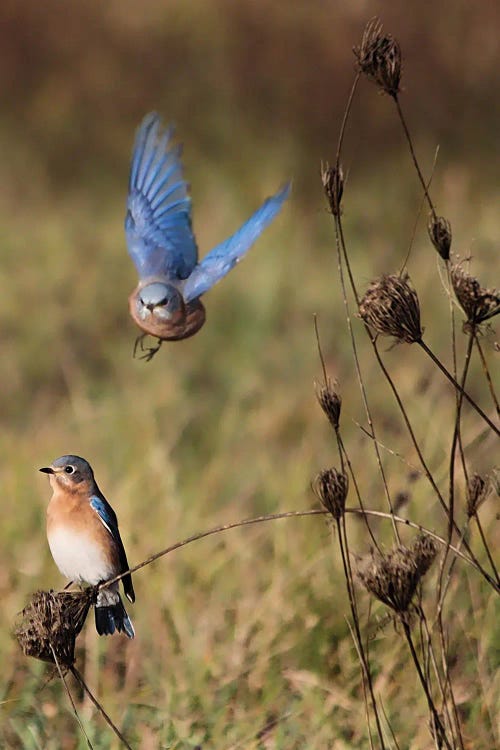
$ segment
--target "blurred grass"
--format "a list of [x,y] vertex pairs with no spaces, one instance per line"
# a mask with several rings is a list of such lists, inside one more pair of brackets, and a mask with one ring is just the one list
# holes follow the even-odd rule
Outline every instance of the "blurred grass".
[[[341,382],[344,430],[369,507],[385,507],[369,442],[352,420],[365,421],[357,391],[335,267],[333,229],[319,184],[319,159],[333,158],[339,118],[351,73],[350,50],[369,11],[342,11],[333,29],[332,4],[316,3],[313,24],[308,3],[291,3],[289,15],[270,3],[173,3],[169,11],[156,3],[73,3],[44,23],[49,3],[22,2],[9,8],[7,102],[0,119],[2,260],[0,280],[2,501],[0,536],[0,661],[4,666],[0,728],[2,747],[51,749],[85,748],[58,679],[47,682],[47,667],[24,659],[9,636],[13,620],[32,589],[63,585],[46,546],[43,518],[50,491],[36,469],[62,453],[77,453],[90,459],[101,487],[117,511],[131,564],[196,531],[254,514],[311,507],[310,478],[334,459],[333,445],[314,397],[313,383],[320,375],[312,318],[317,313],[329,372]],[[366,742],[357,659],[344,617],[345,593],[328,527],[322,520],[294,520],[228,533],[188,547],[136,574],[137,604],[131,609],[137,640],[96,639],[90,620],[80,656],[93,690],[136,748],[356,748]],[[127,315],[127,295],[135,284],[134,269],[126,254],[122,226],[129,153],[135,125],[150,107],[177,121],[194,200],[194,222],[201,254],[239,225],[263,198],[292,176],[295,190],[285,210],[231,276],[207,296],[208,323],[195,338],[164,347],[150,366],[130,358],[136,331]],[[494,108],[481,110],[488,45],[473,46],[475,24],[467,35],[470,64],[462,121],[439,119],[431,103],[449,94],[452,113],[461,100],[453,49],[444,54],[442,35],[428,56],[418,57],[409,43],[407,97],[419,141],[430,170],[436,142],[443,143],[432,188],[437,207],[452,221],[455,250],[474,255],[474,272],[489,285],[496,256],[499,225],[490,159],[484,160],[486,134],[498,124]],[[388,102],[366,87],[357,117],[373,126],[352,136],[344,218],[356,274],[362,285],[381,272],[397,270],[405,256],[420,199],[408,156],[392,137]],[[492,678],[499,651],[494,600],[473,573],[463,568],[448,601],[459,624],[451,642],[463,713],[478,731],[468,746],[488,747],[499,682]],[[453,411],[452,393],[416,349],[396,347],[386,353],[434,470],[445,478],[448,447],[442,432]],[[377,633],[371,648],[380,668],[374,683],[401,743],[426,746],[425,705],[408,674],[406,657],[388,625]],[[450,362],[448,304],[422,218],[408,268],[421,299],[427,341]],[[408,516],[433,529],[442,520],[422,479],[412,480],[409,467],[388,452],[384,456],[391,489],[410,492]],[[369,356],[362,364],[384,444],[413,464],[415,459]],[[118,747],[107,728],[84,707],[86,725],[96,749]],[[480,440],[470,449],[476,471],[491,469],[494,444]],[[422,9],[418,27],[426,39],[434,38],[434,18]],[[305,28],[300,55],[290,57],[276,40],[296,41]],[[366,551],[363,529],[351,519],[352,544]],[[402,22],[389,30],[410,41],[417,32]],[[487,404],[476,368],[470,389]],[[494,510],[484,508],[484,525],[494,535]],[[316,75],[322,88],[310,92],[317,106],[304,93]],[[391,530],[381,521],[376,534],[389,543]],[[479,133],[459,141],[473,118]],[[429,100],[422,95],[435,73],[435,92]],[[484,677],[479,690],[473,682],[478,663]],[[324,83],[335,75],[340,82],[331,88]],[[465,419],[473,436],[475,418]]]

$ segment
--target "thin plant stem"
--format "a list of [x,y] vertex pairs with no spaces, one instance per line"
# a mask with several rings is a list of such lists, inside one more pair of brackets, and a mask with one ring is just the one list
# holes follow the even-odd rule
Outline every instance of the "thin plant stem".
[[474,333],[474,339],[476,346],[482,365],[485,376],[492,399],[495,406],[496,412],[500,418],[500,407],[495,391],[487,363],[480,342],[477,330]]
[[[459,443],[461,414],[463,399],[464,388],[471,359],[471,355],[473,343],[473,338],[469,336],[468,343],[461,380],[460,387],[457,393],[457,402],[454,429],[450,453],[449,471],[448,475],[449,477],[448,512],[449,516],[448,523],[448,540],[451,544],[454,526],[455,486],[455,457],[457,445]],[[464,472],[467,479],[467,471],[465,461],[463,457]],[[447,554],[445,551],[442,567],[443,571]]]
[[[370,750],[373,750],[373,741],[369,713],[366,682],[363,667],[362,669],[362,680],[363,698],[368,731],[368,735],[370,747]],[[357,639],[354,631],[353,626],[347,617],[345,617],[347,626],[348,626],[349,630],[360,664],[362,664],[362,659]]]
[[[443,704],[450,726],[452,726],[452,717],[449,712],[445,689],[443,685],[442,677],[438,667],[431,636],[426,616],[421,603],[418,605],[419,623],[421,627],[421,641],[423,646],[425,636],[426,650],[428,654],[428,663],[432,666]],[[461,750],[463,750],[463,743],[458,714],[455,703],[453,700],[453,725]]]
[[[340,434],[338,437],[341,453],[341,455],[345,456],[345,461],[348,467],[350,475],[361,511],[365,510],[360,489],[355,472],[346,449],[345,448]],[[369,521],[369,515],[363,512],[363,518],[367,528],[368,532],[373,543],[378,552],[382,554],[379,544],[371,528]]]
[[[126,575],[134,573],[170,553],[199,540],[225,531],[257,524],[289,518],[295,518],[313,516],[326,516],[330,512],[322,508],[297,511],[291,511],[261,516],[217,526],[208,530],[194,534],[181,541],[175,543],[156,553],[139,563],[109,580],[98,585],[98,589],[107,587],[120,580]],[[431,537],[444,547],[448,546],[451,551],[479,572],[484,573],[478,563],[472,558],[465,554],[434,532],[420,524],[387,512],[368,509],[352,508],[345,508],[344,512],[356,515],[367,515],[394,521],[398,523],[415,529]],[[490,577],[486,575],[488,581],[500,594],[500,586]]]
[[74,666],[70,666],[70,670],[74,677],[91,701],[101,714],[107,723],[115,734],[125,746],[129,750],[133,750],[123,735],[113,722],[102,706],[92,693],[88,687],[79,671]]
[[[335,224],[335,231],[337,258],[337,263],[345,311],[346,319],[358,382],[368,423],[374,439],[373,443],[378,467],[382,480],[385,496],[391,513],[393,512],[393,508],[376,435],[375,425],[373,421],[359,361],[356,342],[348,303],[342,264],[342,256],[345,260],[351,287],[355,297],[357,306],[359,307],[359,298],[349,262],[340,215],[334,216]],[[396,523],[394,521],[393,529],[396,540],[400,542],[399,534]]]
[[[455,424],[457,432],[458,446],[462,468],[466,483],[468,486],[468,472],[462,438],[460,414],[462,409],[463,397],[459,392],[455,392],[456,396],[456,415]],[[451,346],[452,350],[453,374],[454,378],[457,379],[457,354],[454,305],[450,293],[448,297],[450,312]],[[449,542],[455,525],[454,518],[454,482],[450,480],[449,489],[451,497],[449,511],[450,515],[449,522]],[[468,365],[470,361],[470,350],[464,364],[464,372],[461,385],[465,387]],[[448,290],[452,287],[450,264],[446,261],[447,279]],[[454,460],[453,447],[450,456],[450,462]],[[440,569],[444,571],[444,563]]]
[[454,724],[461,750],[464,750],[463,740],[461,734],[459,717],[450,674],[449,665],[448,649],[446,642],[444,624],[442,618],[442,612],[440,612],[438,618],[439,629],[441,648],[441,655],[443,666],[443,671],[447,689],[449,696],[449,702],[451,702],[452,711],[454,719]]
[[412,159],[430,209],[434,220],[436,217],[436,212],[428,190],[415,153],[411,136],[403,113],[398,95],[397,94],[393,96],[395,102],[399,118],[403,128],[408,144]]
[[361,72],[357,71],[353,82],[344,113],[341,125],[337,144],[336,159],[336,168],[340,169],[340,157],[348,121],[352,108],[352,104],[358,85],[361,76]]
[[54,649],[51,644],[51,649],[53,658],[60,677],[62,681],[67,694],[71,704],[72,708],[74,714],[87,743],[87,745],[90,750],[95,750],[88,735],[86,731],[82,721],[79,715],[73,698],[66,681],[64,673],[61,668],[56,654]]
[[457,390],[461,392],[464,397],[468,402],[498,436],[500,436],[500,431],[483,411],[460,385],[444,366],[439,359],[425,343],[422,339],[416,341],[420,346]]
[[426,190],[423,194],[414,223],[407,252],[399,274],[400,278],[402,276],[408,263],[413,247],[415,239],[417,228],[426,199],[435,171],[439,149],[439,145],[435,150],[434,160],[430,176],[426,186]]
[[416,668],[418,676],[427,699],[429,709],[432,716],[436,733],[435,742],[437,742],[437,747],[440,747],[440,741],[444,742],[448,750],[453,750],[436,708],[430,691],[428,682],[423,674],[420,662],[414,646],[409,625],[402,617],[401,621],[410,652]]
[[[334,216],[337,264],[342,293],[347,325],[351,342],[351,347],[364,407],[370,429],[375,438],[375,428],[372,418],[358,356],[355,338],[350,314],[342,265],[342,255],[345,260],[351,287],[355,296],[357,306],[359,307],[359,299],[356,287],[348,259],[341,218],[339,209]],[[338,138],[336,156],[336,169],[339,174],[341,168],[340,161],[343,143],[355,93],[361,76],[360,70],[355,76],[348,100],[345,109]],[[384,491],[389,508],[393,512],[392,503],[377,441],[375,439],[374,444],[377,463],[382,480]],[[400,542],[399,533],[396,523],[393,523],[393,530],[396,540]]]
[[396,749],[396,750],[400,750],[400,747],[396,736],[388,717],[384,705],[382,701],[380,701],[381,707],[384,717],[385,720],[390,732],[392,740]]
[[[435,493],[444,511],[448,518],[449,514],[448,507],[428,467],[415,435],[403,404],[396,387],[387,369],[384,364],[374,340],[368,329],[368,334],[373,346],[375,355],[391,389],[401,412],[404,421],[407,427],[412,443],[416,451],[425,474]],[[478,569],[482,571],[482,575],[491,583],[491,580],[478,561],[467,542],[464,541],[466,548],[470,555],[478,565]],[[455,532],[460,533],[458,526],[454,524]]]
[[345,523],[342,523],[340,518],[336,518],[338,540],[346,584],[353,622],[354,632],[358,653],[362,667],[363,676],[366,681],[370,695],[374,715],[381,747],[385,749],[385,744],[376,700],[373,687],[373,683],[369,664],[363,644],[361,634],[360,625],[355,596],[348,551],[348,543],[347,536],[345,532]]
[[[317,317],[315,313],[313,317],[314,322],[315,336],[323,374],[324,383],[325,387],[328,387],[330,381],[328,377],[327,371],[322,349],[319,333]],[[337,446],[342,472],[345,472],[344,458],[342,448],[342,442],[340,436],[338,427],[336,427],[335,431]],[[368,521],[366,521],[368,529],[371,534]]]
[[487,542],[477,510],[474,515],[474,518],[485,550],[490,564],[496,579],[500,585],[500,578],[498,570],[496,566]]

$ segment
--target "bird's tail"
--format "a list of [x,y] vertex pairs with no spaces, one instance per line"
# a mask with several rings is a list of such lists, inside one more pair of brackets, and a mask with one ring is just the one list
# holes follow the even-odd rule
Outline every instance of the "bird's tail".
[[99,635],[110,635],[115,632],[123,632],[130,638],[134,638],[135,633],[134,628],[122,602],[121,598],[118,592],[107,589],[100,589],[95,606],[95,619],[96,629]]

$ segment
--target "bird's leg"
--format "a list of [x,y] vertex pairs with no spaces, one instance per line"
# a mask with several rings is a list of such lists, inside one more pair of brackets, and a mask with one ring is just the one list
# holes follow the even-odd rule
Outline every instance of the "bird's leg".
[[147,334],[143,334],[139,335],[134,342],[133,355],[134,360],[136,358],[137,350],[140,346],[141,351],[144,351],[143,346],[143,342],[146,337]]
[[[144,347],[144,340],[148,334],[145,333],[138,336],[134,344],[133,354],[133,358],[137,358],[149,362],[155,355],[161,347],[163,340],[161,339],[157,339],[157,347]],[[137,351],[139,348],[142,353],[140,356],[137,356]]]
[[65,591],[69,589],[71,585],[72,586],[73,585],[73,581],[69,581],[66,585],[63,590]]

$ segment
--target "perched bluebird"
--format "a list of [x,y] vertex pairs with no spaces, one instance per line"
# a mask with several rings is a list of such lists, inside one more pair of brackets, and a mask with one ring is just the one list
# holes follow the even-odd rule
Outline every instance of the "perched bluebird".
[[159,348],[163,340],[177,340],[186,338],[196,333],[205,322],[205,309],[199,298],[227,274],[245,254],[278,213],[289,194],[290,186],[286,186],[264,203],[240,228],[237,232],[214,248],[199,263],[196,241],[192,230],[191,202],[180,159],[181,147],[172,145],[173,128],[162,129],[159,116],[151,112],[144,119],[137,133],[132,156],[125,226],[128,249],[139,276],[139,283],[129,298],[129,310],[134,321],[145,333],[137,339],[136,346],[147,334],[158,338],[158,348],[150,350],[145,359],[150,359]]
[[[53,493],[47,509],[47,538],[54,561],[63,575],[75,582],[84,582],[95,585],[113,578],[129,568],[126,555],[119,531],[117,517],[96,483],[91,466],[85,459],[72,455],[66,455],[56,459],[49,467],[39,469],[48,474]],[[116,631],[123,632],[130,638],[134,637],[134,628],[121,600],[118,581],[108,587],[99,590],[95,606],[95,620],[97,632],[101,635],[112,634]],[[136,600],[130,573],[121,579],[125,594],[132,603]]]

